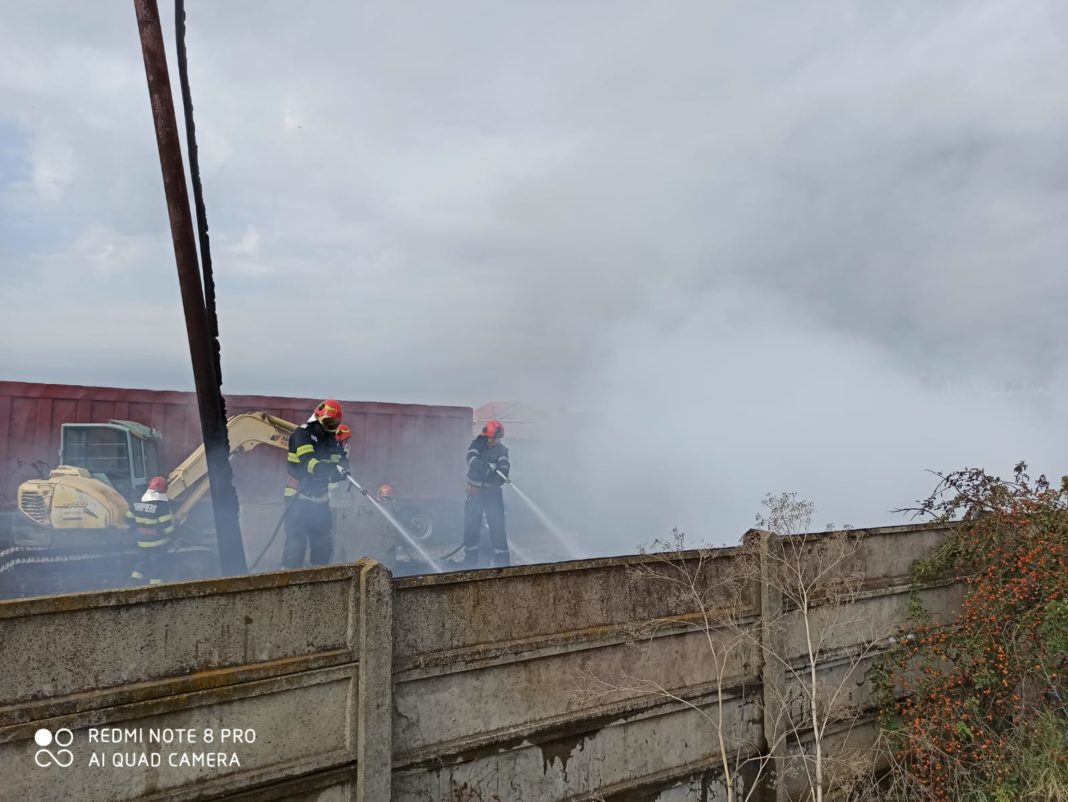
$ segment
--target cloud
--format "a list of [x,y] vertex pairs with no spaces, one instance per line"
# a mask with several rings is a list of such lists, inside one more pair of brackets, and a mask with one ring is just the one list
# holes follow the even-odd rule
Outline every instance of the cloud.
[[99,274],[108,275],[119,273],[131,273],[154,261],[158,264],[162,264],[167,255],[159,241],[147,236],[128,236],[106,226],[91,225],[80,233],[71,245],[70,262],[87,266]]
[[32,187],[39,200],[50,202],[60,200],[74,180],[76,167],[72,149],[64,143],[37,141],[34,146],[31,156]]
[[241,237],[231,248],[231,252],[236,255],[245,256],[257,256],[259,253],[259,249],[261,237],[259,230],[255,227],[250,225],[246,228],[245,232]]

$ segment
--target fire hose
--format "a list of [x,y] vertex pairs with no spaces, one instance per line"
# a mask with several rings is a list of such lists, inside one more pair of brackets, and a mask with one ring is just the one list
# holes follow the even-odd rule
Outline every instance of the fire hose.
[[[394,526],[398,526],[375,498],[346,470],[338,466],[338,470],[342,477],[350,483],[371,502],[374,507]],[[272,545],[293,505],[292,501],[288,502],[265,547],[250,567],[250,571],[255,569]],[[436,558],[435,562],[443,562],[454,556],[465,547],[462,543],[454,549],[441,557]],[[512,484],[510,478],[501,471],[495,464],[491,464],[492,470],[502,479],[505,484]]]
[[272,534],[267,543],[259,555],[249,568],[250,572],[254,570],[270,548],[277,536],[293,504],[291,500],[286,503],[285,508],[276,525]]
[[[462,542],[461,544],[451,551],[438,559],[444,561],[449,559],[463,549],[465,548]],[[499,470],[495,464],[491,464],[492,469],[497,475],[501,477],[505,484],[511,484],[510,478]]]
[[[293,505],[292,499],[287,504],[274,529],[270,538],[262,551],[250,567],[250,571],[255,569],[272,545]],[[390,517],[375,498],[352,477],[351,473],[337,465],[339,474],[350,483],[371,502],[373,506],[389,520]],[[392,520],[391,524],[396,525]]]

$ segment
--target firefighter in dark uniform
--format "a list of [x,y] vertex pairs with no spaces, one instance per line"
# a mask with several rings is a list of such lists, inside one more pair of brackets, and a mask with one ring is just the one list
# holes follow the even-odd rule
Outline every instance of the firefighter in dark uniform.
[[484,427],[481,434],[473,440],[467,453],[467,489],[464,521],[463,568],[477,567],[480,536],[483,514],[488,525],[493,552],[493,567],[501,567],[510,565],[509,548],[505,528],[505,516],[502,487],[507,481],[510,469],[508,450],[501,441],[504,435],[504,427],[498,420],[489,420]]
[[286,538],[283,553],[283,568],[302,568],[308,552],[310,565],[324,565],[330,562],[333,550],[332,523],[329,502],[329,484],[343,480],[349,471],[343,463],[344,453],[335,436],[341,423],[342,409],[338,401],[330,399],[321,403],[307,422],[295,430],[289,439],[287,468],[289,476],[285,492],[288,505],[285,521]]
[[127,520],[134,529],[138,544],[138,557],[130,578],[138,583],[161,584],[166,570],[170,536],[175,528],[171,503],[167,493],[167,478],[160,476],[151,478],[147,490],[139,502],[134,502],[126,514]]
[[352,434],[351,429],[348,425],[340,424],[335,435],[336,440],[342,451],[340,463],[346,470],[350,469],[350,453],[351,443],[349,442]]

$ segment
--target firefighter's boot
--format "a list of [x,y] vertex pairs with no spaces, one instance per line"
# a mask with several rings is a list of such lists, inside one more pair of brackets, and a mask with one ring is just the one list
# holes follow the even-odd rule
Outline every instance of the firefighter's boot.
[[463,559],[460,564],[460,570],[473,570],[478,568],[479,558],[479,549],[477,546],[473,548],[464,548],[463,553]]

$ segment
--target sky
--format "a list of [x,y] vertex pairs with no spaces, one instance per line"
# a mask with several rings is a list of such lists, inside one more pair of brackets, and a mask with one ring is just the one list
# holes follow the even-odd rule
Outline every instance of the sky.
[[[355,4],[189,1],[187,42],[218,295],[226,391],[464,405],[514,399],[562,414],[544,501],[592,552],[626,551],[679,525],[696,541],[731,542],[751,523],[765,492],[795,491],[816,503],[819,522],[865,526],[906,522],[889,512],[927,494],[935,471],[978,465],[1006,475],[1019,458],[1052,475],[1064,472],[1068,278],[1068,93],[1068,6],[1059,2],[783,2]],[[0,23],[0,198],[1,378],[191,390],[192,379],[133,4],[42,0],[5,8]],[[160,7],[175,88],[172,5]]]

